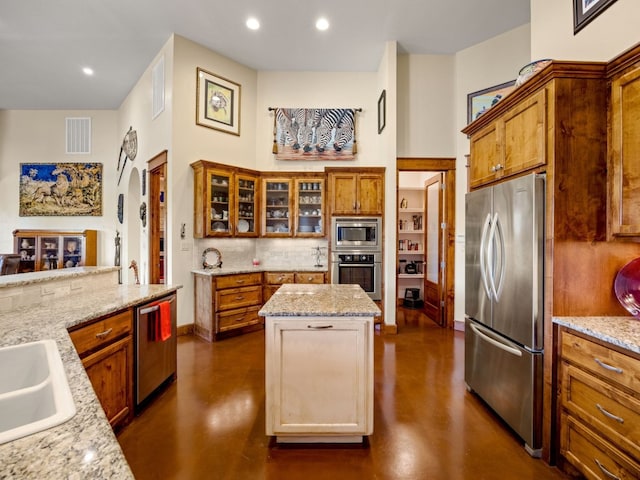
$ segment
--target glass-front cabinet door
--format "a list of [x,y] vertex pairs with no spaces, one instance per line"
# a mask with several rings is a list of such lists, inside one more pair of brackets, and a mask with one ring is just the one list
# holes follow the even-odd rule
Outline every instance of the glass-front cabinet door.
[[59,268],[59,263],[60,237],[56,236],[42,236],[39,240],[40,262],[40,270],[51,270]]
[[62,236],[62,268],[70,268],[84,265],[83,264],[83,236]]
[[324,236],[324,205],[323,198],[325,187],[324,182],[324,178],[317,177],[311,178],[297,178],[295,181],[295,199],[296,211],[295,234],[298,237],[313,237]]
[[258,209],[259,187],[259,181],[257,176],[238,172],[235,176],[236,193],[234,214],[235,222],[235,232],[236,236],[241,236],[254,237],[258,235],[259,221]]
[[208,205],[208,222],[206,222],[206,236],[228,236],[232,235],[232,226],[230,214],[233,208],[231,191],[232,173],[222,170],[206,169],[206,186]]
[[292,235],[293,217],[293,180],[289,178],[263,178],[262,183],[262,200],[263,222],[262,235],[269,237],[288,237]]
[[20,264],[18,269],[18,273],[37,271],[36,265],[37,251],[37,237],[34,235],[28,235],[26,236],[16,236],[14,242],[15,243],[14,252],[20,253]]

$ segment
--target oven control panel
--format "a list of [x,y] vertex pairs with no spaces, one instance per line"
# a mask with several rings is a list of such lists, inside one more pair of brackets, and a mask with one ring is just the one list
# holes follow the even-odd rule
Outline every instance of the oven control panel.
[[375,259],[375,255],[371,254],[339,254],[338,256],[340,263],[374,263]]

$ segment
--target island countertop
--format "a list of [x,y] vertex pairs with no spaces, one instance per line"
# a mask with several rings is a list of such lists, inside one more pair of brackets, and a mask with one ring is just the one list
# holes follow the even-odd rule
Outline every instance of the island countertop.
[[[46,339],[55,339],[61,357],[76,408],[76,414],[70,420],[55,427],[0,445],[0,478],[93,479],[125,479],[133,477],[125,457],[101,407],[80,359],[67,332],[67,328],[80,325],[93,319],[158,298],[179,289],[182,285],[115,285],[53,299],[49,302],[0,312],[0,346],[12,345]],[[35,279],[26,278],[26,284]]]
[[306,316],[381,316],[381,311],[359,285],[331,284],[283,284],[264,305],[258,313],[262,317],[273,316],[293,316],[297,317]]

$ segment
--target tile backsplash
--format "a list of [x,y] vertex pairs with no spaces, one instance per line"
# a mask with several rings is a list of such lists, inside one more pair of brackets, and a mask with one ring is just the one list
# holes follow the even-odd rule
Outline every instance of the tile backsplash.
[[258,260],[263,268],[270,268],[313,267],[316,261],[315,248],[320,247],[322,255],[320,263],[324,266],[328,266],[328,241],[324,239],[301,239],[273,238],[247,239],[243,238],[229,239],[204,239],[195,241],[194,250],[194,268],[200,268],[202,264],[202,253],[206,248],[213,247],[218,249],[221,253],[224,267],[244,267],[249,266],[254,258]]

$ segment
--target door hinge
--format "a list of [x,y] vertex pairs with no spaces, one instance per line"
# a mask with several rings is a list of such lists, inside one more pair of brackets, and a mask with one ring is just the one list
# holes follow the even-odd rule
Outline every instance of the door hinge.
[[445,269],[445,265],[446,265],[445,261],[441,261],[440,263],[440,267],[443,271]]
[[445,301],[443,300],[440,301],[440,306],[443,307],[445,307]]
[[442,230],[444,230],[448,227],[447,226],[446,222],[442,222],[440,227],[441,227]]

